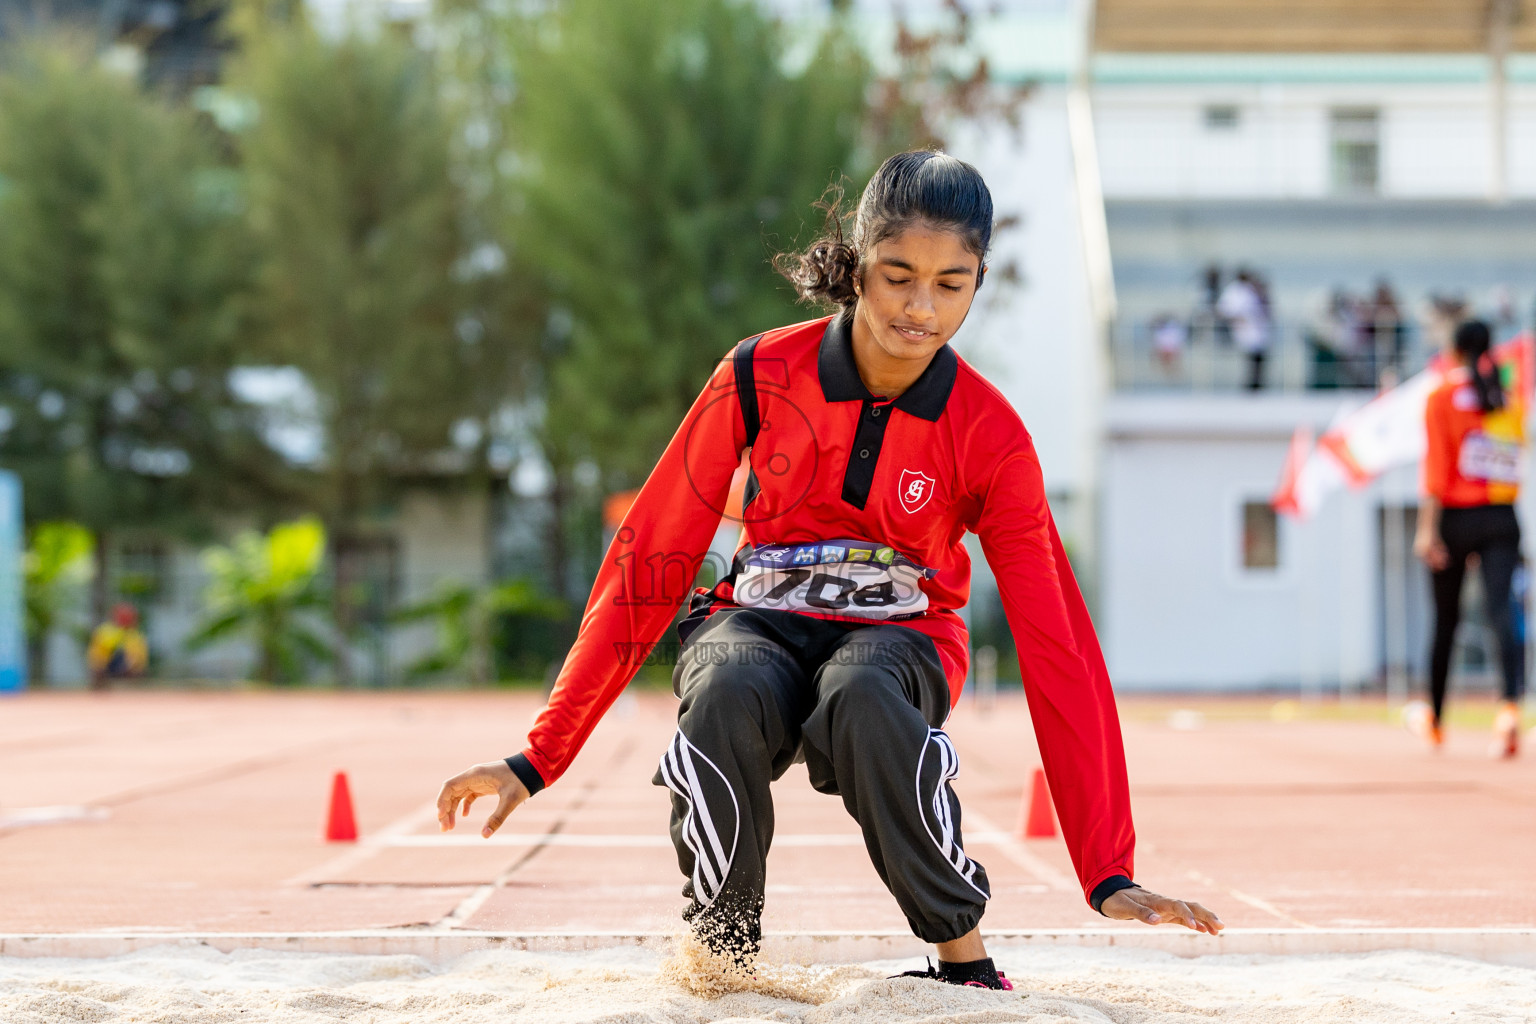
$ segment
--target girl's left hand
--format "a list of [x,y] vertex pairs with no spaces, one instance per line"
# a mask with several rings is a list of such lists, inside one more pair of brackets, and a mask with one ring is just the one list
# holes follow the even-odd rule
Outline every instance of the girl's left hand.
[[1215,935],[1225,927],[1216,915],[1198,903],[1178,900],[1151,892],[1137,885],[1114,893],[1103,901],[1100,908],[1105,916],[1116,919],[1141,921],[1148,924],[1181,924],[1193,930]]

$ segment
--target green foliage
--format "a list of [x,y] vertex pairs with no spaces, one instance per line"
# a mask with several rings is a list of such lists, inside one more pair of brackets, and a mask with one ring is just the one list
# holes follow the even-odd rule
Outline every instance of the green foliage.
[[[25,39],[0,52],[0,459],[23,476],[29,522],[71,519],[92,532],[207,533],[225,510],[269,514],[278,503],[316,511],[332,542],[334,643],[358,634],[352,552],[365,550],[403,486],[482,484],[493,438],[523,443],[528,422],[554,471],[553,590],[578,589],[601,531],[597,497],[641,482],[715,362],[737,339],[804,316],[768,261],[820,229],[810,203],[845,174],[854,186],[887,151],[937,136],[931,126],[990,97],[984,66],[955,62],[972,29],[961,5],[949,5],[957,27],[897,35],[895,74],[879,79],[839,17],[788,32],[749,0],[569,0],[537,4],[442,0],[426,49],[387,23],[326,38],[314,32],[297,0],[236,0],[229,17],[239,46],[215,109],[241,112],[223,136],[205,119],[102,67],[91,40]],[[243,632],[257,643],[259,678],[292,679],[330,652],[306,619],[323,598],[316,576],[326,532],[316,524],[242,537],[209,559],[215,608],[194,645]],[[450,587],[402,615],[438,623],[439,648],[418,672],[492,676],[493,637],[535,637],[560,610],[521,590]],[[230,393],[230,370],[250,366],[297,366],[317,392],[325,452],[315,467],[289,468],[262,441],[259,414]],[[124,592],[149,586],[143,577],[118,582]],[[531,648],[560,645],[555,628]]]
[[229,547],[211,547],[204,552],[203,561],[211,580],[205,595],[207,615],[187,642],[188,650],[197,650],[215,642],[241,635],[248,636],[258,652],[251,678],[268,682],[292,682],[301,678],[308,663],[327,661],[331,656],[330,647],[306,619],[305,611],[323,607],[327,599],[319,584],[325,545],[325,531],[317,519],[307,518],[273,527],[266,535],[244,530]]
[[149,98],[132,82],[102,68],[88,49],[51,36],[14,43],[0,53],[0,360],[0,395],[10,427],[0,435],[0,456],[23,476],[29,520],[71,518],[100,532],[138,525],[181,532],[204,526],[214,510],[250,506],[271,484],[276,462],[260,440],[254,414],[231,394],[227,380],[238,338],[249,251],[239,227],[238,190],[218,160],[212,138],[191,112]]
[[74,521],[41,522],[31,530],[31,539],[24,557],[26,608],[26,631],[29,637],[43,636],[57,625],[59,612],[68,601],[67,589],[83,585],[91,576],[94,538],[89,530]]
[[515,91],[512,58],[495,26],[500,15],[482,0],[443,0],[436,7],[433,23],[433,54],[440,85],[440,102],[453,127],[450,156],[460,191],[460,220],[465,257],[460,263],[460,314],[456,330],[472,370],[467,387],[459,395],[483,430],[479,434],[488,463],[504,472],[513,460],[513,445],[522,440],[504,414],[509,404],[526,400],[531,392],[530,365],[540,343],[547,312],[546,298],[531,275],[515,272],[507,254],[516,246],[505,234],[518,198],[506,184],[504,170],[510,147],[503,112]]
[[46,645],[49,635],[57,628],[70,627],[83,638],[84,623],[67,618],[72,606],[78,605],[81,591],[93,573],[92,557],[95,541],[90,531],[77,523],[66,521],[51,521],[36,524],[31,531],[30,541],[24,557],[25,630],[28,643],[31,678],[38,684],[47,677]]
[[784,31],[754,4],[729,0],[569,0],[505,26],[518,85],[507,115],[516,156],[512,185],[521,203],[508,228],[518,262],[540,277],[556,310],[546,344],[544,445],[557,474],[567,474],[580,460],[594,461],[608,490],[641,482],[716,362],[738,339],[797,318],[792,292],[769,268],[770,255],[821,226],[802,222],[813,201],[841,174],[862,172],[856,158],[870,68],[835,21],[803,69],[788,69]]
[[442,584],[430,599],[399,609],[392,618],[397,623],[433,621],[437,628],[438,648],[408,667],[407,675],[414,679],[464,672],[472,683],[488,682],[495,672],[494,635],[499,621],[509,616],[551,621],[564,618],[569,612],[565,602],[543,596],[528,580],[516,580],[489,587],[478,587],[452,582]]
[[254,102],[254,123],[238,138],[250,195],[250,220],[261,251],[258,298],[263,318],[252,344],[264,362],[299,367],[320,395],[326,451],[306,504],[320,512],[342,543],[406,476],[438,473],[453,424],[465,416],[474,344],[455,334],[460,285],[454,271],[462,252],[456,190],[449,161],[450,124],[438,99],[433,67],[428,56],[391,32],[324,39],[303,22],[254,18],[241,40],[244,52],[231,71],[229,89]]

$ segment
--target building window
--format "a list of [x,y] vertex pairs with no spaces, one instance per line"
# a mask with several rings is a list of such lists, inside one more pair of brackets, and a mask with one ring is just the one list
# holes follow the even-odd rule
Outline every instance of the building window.
[[1244,570],[1273,570],[1279,567],[1279,535],[1277,513],[1267,501],[1250,501],[1244,503],[1242,510],[1242,562]]
[[1367,108],[1343,108],[1334,110],[1331,115],[1331,170],[1333,191],[1340,195],[1372,195],[1378,193],[1380,170],[1379,110]]
[[1226,132],[1235,131],[1240,125],[1240,115],[1238,107],[1231,105],[1212,105],[1204,107],[1203,116],[1203,121],[1205,129],[1210,132]]

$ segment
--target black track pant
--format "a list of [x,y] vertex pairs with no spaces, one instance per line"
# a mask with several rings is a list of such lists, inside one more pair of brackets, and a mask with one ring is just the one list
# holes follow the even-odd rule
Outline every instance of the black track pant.
[[683,914],[706,943],[727,954],[748,956],[758,949],[767,857],[775,825],[769,784],[803,756],[814,789],[839,795],[860,828],[874,866],[918,936],[932,943],[956,939],[976,927],[990,894],[986,874],[961,848],[960,806],[949,784],[959,771],[955,749],[940,728],[949,711],[949,692],[936,648],[926,634],[895,624],[857,626],[776,610],[734,609],[714,613],[687,639],[673,677],[681,705],[678,730],[653,781],[672,791],[671,832],[691,904]]
[[1440,532],[1450,557],[1446,569],[1432,573],[1436,620],[1431,656],[1431,701],[1436,721],[1440,720],[1445,697],[1454,636],[1460,617],[1460,599],[1467,559],[1473,552],[1479,556],[1489,621],[1499,642],[1503,682],[1503,695],[1506,700],[1518,700],[1524,691],[1524,650],[1515,633],[1513,611],[1510,600],[1511,580],[1519,558],[1520,529],[1512,505],[1490,505],[1465,508],[1449,508],[1442,510]]

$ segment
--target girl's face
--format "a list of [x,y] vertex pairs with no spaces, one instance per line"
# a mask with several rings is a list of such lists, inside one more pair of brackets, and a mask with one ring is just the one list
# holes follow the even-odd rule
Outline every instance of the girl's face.
[[859,297],[855,315],[881,350],[894,359],[926,360],[951,339],[962,324],[975,296],[980,259],[965,247],[956,231],[919,224],[876,244],[866,256],[863,276],[854,286]]

